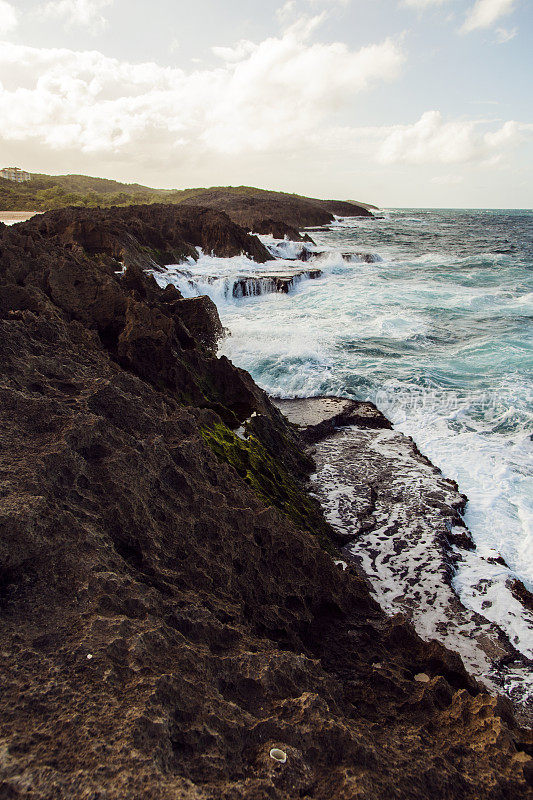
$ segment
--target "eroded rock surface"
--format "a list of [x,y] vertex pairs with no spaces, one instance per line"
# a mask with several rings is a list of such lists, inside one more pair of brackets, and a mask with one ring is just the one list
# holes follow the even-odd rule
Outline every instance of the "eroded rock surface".
[[248,187],[234,188],[229,193],[225,187],[213,187],[199,192],[184,200],[182,204],[190,204],[223,210],[233,221],[254,232],[275,234],[282,232],[281,238],[288,234],[291,239],[295,232],[304,227],[327,225],[334,220],[334,215],[350,217],[373,217],[372,213],[364,206],[348,201],[323,200],[278,192],[259,190]]
[[363,428],[382,429],[392,429],[391,423],[372,403],[356,401],[337,397],[322,396],[313,398],[280,399],[274,397],[273,402],[283,413],[290,423],[296,426],[303,439],[309,442],[318,441],[342,426],[355,425]]
[[[312,480],[313,490],[325,508],[328,520],[347,544],[346,552],[355,559],[370,581],[374,597],[389,614],[402,613],[412,620],[417,631],[427,640],[436,639],[460,655],[468,669],[494,690],[504,691],[515,700],[527,719],[533,719],[532,661],[517,650],[495,625],[462,605],[452,586],[452,579],[456,565],[474,545],[461,516],[466,500],[455,483],[447,479],[418,450],[412,440],[379,421],[386,419],[370,404],[358,404],[348,400],[318,398],[305,400],[282,401],[279,406],[291,421],[306,427],[299,432],[309,441],[317,442],[314,452],[317,468]],[[524,605],[521,618],[533,633],[533,617]],[[358,411],[364,405],[367,418]]]
[[229,257],[244,254],[259,262],[270,260],[270,255],[258,238],[249,234],[222,211],[186,205],[174,205],[154,204],[150,205],[107,209],[80,209],[68,208],[39,215],[30,221],[27,228],[54,242],[73,250],[80,248],[88,254],[104,256],[126,264],[135,264],[145,268],[150,258],[155,264],[177,263],[187,258],[198,258],[197,247],[221,257]]
[[313,241],[308,234],[302,234],[293,226],[279,220],[267,219],[253,221],[253,233],[263,235],[269,235],[276,239],[282,240],[287,239],[291,241],[302,242],[307,242],[313,244]]
[[[33,800],[243,800],[443,798],[454,800],[525,800],[529,795],[531,734],[519,728],[506,701],[487,695],[465,671],[459,659],[436,642],[424,643],[403,616],[386,617],[352,566],[341,570],[330,553],[332,539],[318,503],[304,492],[303,482],[313,465],[297,434],[246,373],[212,354],[220,323],[212,306],[203,299],[184,302],[175,288],[161,289],[134,264],[118,276],[106,254],[75,246],[60,228],[42,230],[42,220],[8,229],[0,225],[0,704],[0,797]],[[288,754],[284,765],[269,757],[274,747]],[[241,424],[247,429],[244,441],[232,432]],[[423,684],[413,679],[423,672],[430,679]]]

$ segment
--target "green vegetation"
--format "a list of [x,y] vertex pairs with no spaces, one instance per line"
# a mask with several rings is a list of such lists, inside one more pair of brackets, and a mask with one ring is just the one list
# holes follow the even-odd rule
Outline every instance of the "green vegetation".
[[162,190],[155,190],[135,184],[130,185],[108,180],[78,176],[56,176],[34,175],[29,182],[19,183],[0,178],[0,211],[43,211],[71,206],[84,207],[104,207],[161,202],[170,202],[167,197],[169,193]]
[[[294,194],[264,190],[247,186],[229,187],[193,188],[181,190],[154,189],[138,184],[121,183],[113,180],[77,175],[50,176],[42,174],[33,174],[31,180],[24,183],[18,183],[0,178],[0,211],[44,211],[72,206],[79,207],[103,207],[166,203],[176,204],[193,201],[197,196],[199,205],[218,207],[217,199],[222,196],[227,203],[232,196],[239,199],[259,197],[264,200],[281,201],[289,199],[297,199],[323,205],[329,201],[314,200]],[[365,204],[358,204],[368,208]]]
[[[154,189],[137,184],[126,184],[111,180],[78,175],[54,176],[35,174],[29,182],[19,183],[0,178],[0,211],[44,211],[72,206],[79,207],[104,207],[136,205],[158,203],[179,203],[207,193],[211,194],[220,191],[246,197],[277,195],[281,193],[268,192],[252,187],[214,187],[209,190],[201,187],[182,190],[164,190]],[[290,198],[298,195],[285,195]]]
[[319,503],[310,498],[303,486],[289,474],[277,460],[272,457],[261,442],[253,434],[243,441],[225,425],[221,423],[202,428],[202,435],[207,444],[220,460],[231,465],[266,505],[273,505],[285,514],[301,529],[306,530],[316,535],[323,548],[333,555],[337,555],[337,551],[331,537],[331,529],[324,519]]

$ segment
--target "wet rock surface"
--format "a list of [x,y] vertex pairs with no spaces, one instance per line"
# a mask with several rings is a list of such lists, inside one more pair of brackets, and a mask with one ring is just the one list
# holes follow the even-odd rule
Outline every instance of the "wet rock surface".
[[[370,582],[373,595],[389,614],[402,613],[412,621],[419,634],[426,640],[436,639],[460,655],[469,670],[493,690],[503,691],[515,701],[525,720],[533,720],[533,707],[530,684],[532,662],[518,652],[496,626],[462,605],[451,584],[456,565],[474,545],[461,515],[467,500],[450,481],[421,454],[411,439],[396,431],[373,405],[334,398],[313,398],[301,400],[274,401],[307,441],[316,443],[313,453],[318,468],[312,479],[313,493],[320,499],[329,521],[346,544],[344,558],[353,558]],[[524,619],[528,618],[527,603],[524,603]]]
[[253,233],[261,235],[269,235],[276,239],[282,240],[287,239],[291,241],[302,242],[307,242],[313,244],[313,241],[309,235],[305,233],[303,235],[294,227],[278,220],[268,219],[253,222]]
[[323,273],[321,269],[293,269],[274,265],[267,271],[258,271],[226,276],[222,274],[197,274],[190,268],[174,267],[168,270],[150,270],[151,274],[162,280],[171,280],[178,282],[180,286],[189,285],[192,291],[201,291],[200,287],[205,285],[216,286],[221,289],[225,298],[237,298],[257,296],[274,293],[287,294],[293,290],[304,280],[314,280],[322,277]]
[[355,425],[363,428],[386,429],[393,428],[390,422],[371,402],[362,402],[336,397],[323,396],[315,398],[285,399],[271,398],[276,406],[292,424],[296,426],[302,438],[309,442],[318,441],[334,431],[340,426]]
[[[422,642],[404,616],[386,617],[351,563],[344,571],[327,550],[328,527],[317,502],[304,491],[304,480],[313,466],[299,435],[246,373],[212,354],[221,323],[207,301],[183,301],[175,288],[160,289],[134,262],[118,276],[107,252],[80,243],[57,224],[40,220],[0,231],[0,671],[0,797],[34,800],[145,800],[245,800],[432,798],[495,800],[529,797],[531,734],[518,726],[507,702],[490,696],[466,673],[458,657],[435,642]],[[277,748],[288,756],[283,764],[269,756]],[[245,441],[232,432],[241,424],[247,429]]]
[[289,270],[285,269],[274,272],[263,272],[252,275],[244,276],[236,279],[233,285],[232,292],[233,297],[253,296],[268,293],[278,293],[287,294],[295,287],[300,280],[305,279],[315,280],[322,276],[322,272],[320,269],[298,270]]

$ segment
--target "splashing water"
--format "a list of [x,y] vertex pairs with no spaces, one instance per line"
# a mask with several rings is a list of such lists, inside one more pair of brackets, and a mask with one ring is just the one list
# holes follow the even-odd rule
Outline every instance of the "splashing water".
[[[326,231],[314,232],[311,262],[298,261],[303,246],[262,237],[274,256],[282,259],[259,267],[244,257],[219,260],[202,255],[198,263],[189,264],[190,277],[171,271],[157,277],[161,285],[174,281],[187,296],[208,293],[217,304],[222,321],[232,334],[222,344],[220,351],[249,372],[272,395],[287,397],[332,394],[374,401],[401,431],[413,437],[422,451],[470,497],[465,517],[478,549],[457,572],[454,584],[464,603],[500,625],[515,644],[523,645],[507,611],[516,604],[509,588],[509,579],[518,578],[533,590],[533,468],[532,457],[533,359],[531,327],[533,316],[533,212],[523,211],[392,210],[379,219],[339,219]],[[231,288],[239,276],[313,266],[323,273],[317,280],[296,279],[288,294],[258,292],[255,296],[235,297]],[[507,566],[485,560],[502,556]]]

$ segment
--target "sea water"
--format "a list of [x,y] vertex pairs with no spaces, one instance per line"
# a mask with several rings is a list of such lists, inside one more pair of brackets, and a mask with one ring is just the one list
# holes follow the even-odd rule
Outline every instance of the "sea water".
[[[508,610],[516,602],[509,591],[509,580],[516,577],[533,591],[533,346],[533,211],[477,211],[412,209],[381,212],[378,219],[361,218],[339,219],[325,230],[312,232],[318,255],[311,266],[324,272],[318,280],[299,280],[288,294],[266,294],[235,298],[230,290],[235,277],[287,267],[306,269],[310,265],[288,260],[257,266],[245,258],[217,259],[202,255],[198,264],[189,264],[190,276],[182,275],[183,265],[157,277],[162,285],[172,279],[187,296],[207,292],[215,301],[228,334],[219,351],[250,372],[257,383],[273,396],[288,397],[328,394],[374,401],[401,431],[413,437],[421,450],[469,497],[465,518],[478,549],[459,569],[453,582],[464,603],[498,624],[523,652],[529,652],[533,643],[519,642]],[[262,237],[274,255],[294,260],[301,246]],[[494,561],[500,555],[506,564]]]

